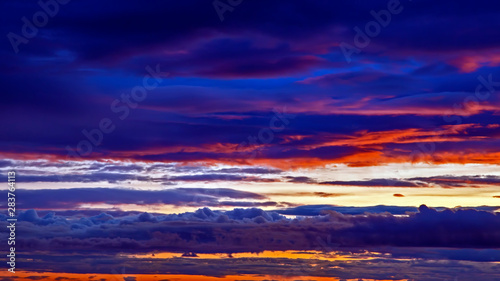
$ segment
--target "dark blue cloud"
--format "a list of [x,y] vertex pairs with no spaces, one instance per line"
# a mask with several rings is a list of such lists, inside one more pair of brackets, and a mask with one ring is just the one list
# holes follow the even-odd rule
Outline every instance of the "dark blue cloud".
[[[245,161],[241,155],[209,148],[221,146],[234,147],[268,126],[273,108],[285,106],[297,116],[274,140],[267,148],[257,153],[257,159],[318,158],[327,162],[377,150],[388,157],[401,156],[390,144],[374,147],[336,146],[309,148],[300,145],[322,144],[321,133],[336,134],[328,138],[359,137],[360,133],[413,128],[431,130],[450,124],[441,117],[473,94],[478,84],[478,76],[492,76],[495,82],[500,74],[494,49],[500,42],[495,33],[498,23],[494,20],[500,11],[499,5],[484,1],[469,3],[444,1],[429,8],[427,2],[400,1],[404,11],[392,17],[391,23],[350,64],[346,63],[338,46],[339,42],[352,42],[355,34],[353,28],[373,20],[370,10],[378,11],[387,7],[387,0],[367,3],[290,1],[284,4],[253,1],[241,5],[221,23],[211,1],[196,1],[192,3],[124,3],[104,6],[94,1],[84,3],[74,2],[61,6],[58,13],[26,44],[21,44],[16,55],[6,37],[0,46],[3,98],[0,107],[0,116],[7,134],[0,136],[1,153],[53,156],[63,158],[67,155],[66,146],[76,147],[85,138],[81,131],[95,129],[102,118],[110,118],[116,126],[114,133],[105,135],[102,143],[94,148],[91,158],[117,158],[168,161]],[[122,123],[110,108],[111,102],[141,83],[147,65],[157,65],[170,74]],[[1,8],[10,11],[1,28],[5,33],[21,32],[23,16],[31,17],[41,7],[30,1],[3,2]],[[463,123],[493,124],[492,112],[500,103],[495,94],[482,102],[485,107],[462,119]],[[470,136],[497,138],[498,129],[468,131]],[[456,146],[470,148],[471,154],[480,150],[473,144],[456,141]],[[309,138],[290,140],[299,135]],[[487,142],[487,138],[481,138],[480,144]]]
[[287,215],[308,216],[317,216],[321,214],[325,211],[333,211],[338,212],[343,214],[358,215],[366,213],[372,213],[376,214],[381,213],[385,213],[387,212],[394,215],[403,215],[409,212],[418,212],[418,207],[391,206],[383,205],[363,207],[334,206],[332,205],[305,205],[286,209],[276,210],[278,213]]
[[[223,188],[180,188],[165,190],[141,190],[110,188],[74,188],[70,189],[52,189],[30,190],[23,189],[17,191],[18,198],[24,198],[18,202],[18,208],[25,209],[36,208],[53,210],[60,209],[71,210],[78,209],[81,204],[109,204],[114,205],[119,204],[162,205],[166,204],[180,206],[249,206],[249,204],[254,204],[254,206],[278,206],[277,202],[249,202],[246,200],[263,200],[267,197],[256,193]],[[238,199],[241,201],[222,202],[221,199]]]
[[[92,252],[106,250],[110,253],[117,251],[124,252],[147,252],[152,250],[161,251],[209,253],[218,252],[258,252],[266,250],[311,250],[317,247],[316,237],[330,236],[329,243],[335,247],[378,247],[387,246],[410,247],[479,248],[495,248],[500,242],[498,235],[499,217],[496,213],[469,209],[445,209],[438,211],[424,205],[419,207],[418,212],[409,213],[405,216],[393,215],[388,213],[352,215],[325,210],[322,215],[308,218],[288,219],[277,213],[254,209],[237,209],[230,211],[213,211],[207,208],[185,214],[155,215],[145,213],[120,217],[115,217],[105,213],[96,216],[76,218],[66,218],[50,213],[40,218],[34,209],[24,212],[18,216],[19,249],[62,251],[83,251]],[[8,217],[2,215],[3,221]]]

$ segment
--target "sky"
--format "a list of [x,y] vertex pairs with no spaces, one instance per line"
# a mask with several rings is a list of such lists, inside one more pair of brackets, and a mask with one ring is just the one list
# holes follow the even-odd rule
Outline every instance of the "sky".
[[[366,280],[476,280],[479,275],[497,277],[500,244],[498,224],[500,169],[500,47],[500,5],[489,1],[423,1],[401,0],[349,1],[262,1],[258,0],[134,1],[21,0],[0,2],[2,39],[0,43],[0,85],[2,89],[0,108],[0,173],[6,183],[8,171],[15,171],[18,199],[20,249],[31,249],[20,259],[26,266],[16,278],[58,280],[48,272],[63,273],[77,280],[123,275],[116,280],[198,280],[214,278],[280,279],[259,264],[265,260],[285,272],[299,259],[318,270],[294,273],[290,276]],[[398,274],[366,262],[358,256],[363,250],[363,256],[395,268],[409,260],[421,264]],[[137,254],[165,253],[171,263],[168,271]],[[334,236],[333,249],[317,248],[317,238]],[[203,274],[208,260],[221,265],[219,272]],[[90,264],[111,261],[117,268],[94,270]],[[342,257],[359,264],[359,271],[350,272]],[[262,253],[249,262],[246,256],[228,257],[237,253]],[[86,265],[74,265],[83,253],[91,255]],[[301,256],[301,251],[320,252],[314,258]],[[324,259],[323,252],[338,253],[330,260]],[[470,268],[466,275],[451,268]],[[190,261],[194,269],[175,264]],[[245,237],[249,233],[261,233],[256,238]],[[326,271],[322,261],[333,267]],[[68,258],[68,264],[54,263]],[[235,261],[234,268],[225,263]]]

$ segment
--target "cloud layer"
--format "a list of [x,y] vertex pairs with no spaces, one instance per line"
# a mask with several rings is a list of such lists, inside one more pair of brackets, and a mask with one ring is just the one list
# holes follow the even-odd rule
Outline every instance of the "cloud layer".
[[[347,63],[340,47],[341,43],[355,44],[356,27],[362,28],[374,19],[373,13],[387,8],[387,1],[374,1],[362,4],[323,2],[305,4],[296,0],[281,4],[253,1],[225,14],[225,21],[221,22],[210,1],[196,1],[192,3],[129,3],[97,10],[88,8],[99,5],[96,1],[61,6],[55,17],[15,53],[7,37],[0,46],[3,97],[0,112],[3,128],[10,133],[0,137],[1,155],[19,159],[35,158],[74,159],[118,159],[175,162],[200,162],[264,164],[284,168],[324,165],[328,163],[346,163],[353,166],[370,166],[385,163],[423,161],[434,163],[498,163],[498,137],[500,128],[494,120],[500,105],[500,101],[495,92],[500,80],[499,40],[496,35],[499,5],[486,1],[463,3],[444,1],[429,8],[429,1],[400,1],[401,12],[392,16],[389,24]],[[1,28],[4,34],[15,33],[22,37],[23,16],[28,18],[41,8],[33,2],[17,1],[1,3],[1,8],[10,12]],[[144,75],[149,75],[146,66],[160,73],[148,83],[162,82],[138,103],[122,98],[143,82]],[[102,139],[97,131],[103,119],[111,121],[112,133],[103,133]]]
[[40,218],[35,210],[27,210],[20,215],[17,230],[19,234],[18,245],[21,250],[38,251],[91,252],[138,252],[161,251],[207,253],[256,252],[267,250],[312,250],[318,248],[317,237],[329,237],[329,243],[334,247],[379,247],[383,246],[416,247],[489,248],[494,248],[500,243],[499,228],[499,217],[496,213],[466,209],[451,210],[447,209],[440,211],[422,205],[416,213],[409,213],[405,216],[398,216],[388,213],[376,214],[350,215],[326,210],[320,215],[307,218],[289,219],[275,212],[267,212],[260,209],[235,209],[231,211],[213,211],[207,208],[190,213],[163,215],[154,215],[146,213],[115,217],[105,213],[88,217],[61,217],[50,213]]

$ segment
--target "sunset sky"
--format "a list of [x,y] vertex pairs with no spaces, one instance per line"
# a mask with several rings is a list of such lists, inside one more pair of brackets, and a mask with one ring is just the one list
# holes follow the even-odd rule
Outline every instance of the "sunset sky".
[[[2,99],[0,106],[0,172],[7,183],[7,171],[16,171],[20,273],[0,280],[38,280],[115,280],[205,280],[265,280],[293,276],[307,280],[359,280],[476,280],[479,275],[498,281],[500,265],[500,121],[500,4],[489,1],[414,1],[410,0],[344,1],[255,1],[251,0],[143,1],[20,1],[1,1],[3,41],[0,47]],[[285,275],[300,260],[317,269]],[[318,246],[318,238],[332,240],[328,247]],[[221,268],[206,273],[204,267],[212,263]],[[410,260],[406,273],[396,269]],[[355,272],[348,268],[354,263],[359,264]],[[110,267],[91,266],[108,262]]]

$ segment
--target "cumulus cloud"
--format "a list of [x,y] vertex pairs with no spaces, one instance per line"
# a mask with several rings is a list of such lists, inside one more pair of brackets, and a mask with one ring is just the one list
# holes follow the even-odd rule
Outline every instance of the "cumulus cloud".
[[372,213],[376,214],[383,213],[389,213],[395,215],[402,215],[408,212],[417,212],[418,208],[414,207],[404,206],[392,206],[384,205],[361,207],[338,206],[330,205],[304,205],[291,208],[281,209],[275,211],[281,214],[303,216],[316,216],[321,214],[325,211],[334,211],[339,213],[353,215],[357,215],[367,213]]
[[[439,211],[422,205],[417,211],[401,217],[387,213],[354,215],[344,214],[329,210],[323,210],[322,215],[293,219],[289,219],[277,213],[254,208],[248,209],[235,209],[231,211],[215,211],[205,208],[183,214],[155,215],[146,213],[117,217],[105,213],[88,217],[63,217],[50,213],[41,218],[34,210],[26,211],[19,215],[18,229],[19,233],[19,248],[33,251],[82,251],[135,252],[162,251],[208,253],[255,252],[266,250],[309,250],[317,248],[317,238],[330,236],[331,244],[337,247],[375,247],[386,246],[431,247],[494,248],[500,243],[500,218],[495,213],[470,209],[445,210]],[[4,222],[7,216],[1,215]]]

